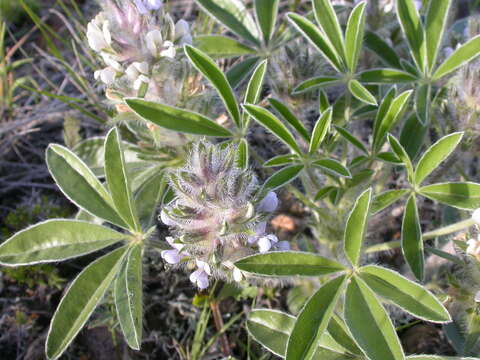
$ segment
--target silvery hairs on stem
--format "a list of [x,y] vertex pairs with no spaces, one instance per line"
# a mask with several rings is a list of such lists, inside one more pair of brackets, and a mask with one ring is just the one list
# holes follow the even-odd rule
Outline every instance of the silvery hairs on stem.
[[274,192],[260,194],[257,178],[251,170],[237,167],[237,147],[233,145],[215,145],[203,140],[193,144],[185,166],[170,173],[170,184],[175,194],[174,200],[162,209],[161,216],[162,222],[170,227],[172,236],[165,238],[172,249],[162,251],[162,257],[168,264],[183,264],[196,269],[190,276],[190,280],[202,290],[208,287],[210,277],[231,281],[241,281],[245,275],[232,264],[238,259],[258,252],[262,253],[272,250],[289,250],[288,242],[278,240],[275,235],[265,233],[267,221],[273,211],[277,208],[278,200]]
[[103,10],[87,25],[87,38],[89,46],[100,56],[106,67],[95,72],[95,79],[99,79],[108,87],[107,96],[111,101],[119,101],[124,97],[141,95],[148,100],[172,103],[176,101],[175,95],[177,86],[174,82],[173,69],[178,63],[178,48],[192,41],[189,25],[186,21],[182,19],[175,23],[169,14],[164,11],[161,0],[101,0]]

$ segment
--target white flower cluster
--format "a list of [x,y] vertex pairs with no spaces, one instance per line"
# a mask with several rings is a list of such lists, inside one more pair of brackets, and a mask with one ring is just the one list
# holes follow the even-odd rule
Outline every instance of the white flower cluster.
[[189,24],[182,19],[175,23],[168,14],[163,11],[161,0],[121,0],[114,3],[113,0],[106,0],[103,11],[98,14],[87,26],[87,37],[89,46],[101,56],[106,67],[95,72],[95,78],[100,80],[109,87],[113,88],[123,96],[136,96],[142,88],[145,92],[151,87],[152,99],[158,98],[155,93],[157,78],[153,79],[162,69],[161,62],[172,62],[177,54],[177,48],[192,42]]
[[260,200],[252,204],[257,186],[257,180],[251,171],[238,168],[236,164],[236,148],[232,146],[222,149],[215,145],[204,142],[195,143],[185,167],[170,175],[171,182],[176,198],[162,210],[160,217],[163,223],[169,227],[174,236],[166,239],[171,249],[162,251],[161,256],[168,264],[184,264],[195,269],[189,279],[201,289],[208,288],[210,276],[230,280],[241,281],[245,275],[233,265],[238,258],[258,253],[263,253],[272,250],[289,250],[288,242],[279,240],[275,235],[266,233],[267,218],[278,207],[278,198],[274,192],[269,192]]

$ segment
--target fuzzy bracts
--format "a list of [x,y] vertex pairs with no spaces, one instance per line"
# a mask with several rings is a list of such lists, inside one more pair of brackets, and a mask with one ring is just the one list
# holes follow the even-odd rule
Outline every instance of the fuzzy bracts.
[[259,252],[264,252],[274,249],[288,249],[288,242],[279,242],[275,235],[265,233],[267,217],[277,208],[278,200],[275,193],[271,192],[259,200],[257,193],[259,189],[257,180],[253,172],[239,168],[236,164],[236,146],[222,147],[203,141],[194,144],[185,167],[171,173],[170,182],[176,197],[161,213],[161,221],[170,227],[173,237],[166,238],[172,249],[163,251],[162,256],[167,263],[174,264],[184,263],[196,269],[189,278],[201,289],[208,287],[210,275],[221,279],[239,281],[245,276],[232,264],[239,258]]
[[176,86],[172,75],[176,70],[178,54],[178,48],[192,41],[188,23],[181,19],[175,24],[169,14],[164,11],[161,0],[102,0],[103,9],[88,25],[86,34],[89,46],[102,58],[105,68],[95,71],[95,78],[100,80],[111,90],[106,93],[111,101],[120,101],[122,97],[141,95],[150,100],[174,103],[176,99],[174,90]]

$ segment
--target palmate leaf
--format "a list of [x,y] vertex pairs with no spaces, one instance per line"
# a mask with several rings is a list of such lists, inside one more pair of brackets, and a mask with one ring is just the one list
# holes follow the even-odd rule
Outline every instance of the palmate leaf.
[[66,260],[71,258],[81,256],[96,251],[114,244],[126,238],[126,235],[109,228],[103,226],[75,220],[59,219],[54,219],[39,223],[17,233],[0,245],[0,264],[10,266],[30,265],[34,264]]
[[63,146],[51,144],[47,149],[46,154],[46,159],[49,170],[56,183],[65,196],[79,207],[96,216],[124,228],[128,227],[124,220],[119,216],[114,208],[113,200],[108,192],[88,167],[72,152]]
[[411,281],[399,274],[391,270],[373,265],[369,265],[360,269],[360,276],[373,291],[378,295],[390,301],[401,308],[417,317],[427,321],[443,323],[451,321],[451,317],[446,309],[436,297],[422,286]]
[[47,338],[46,349],[46,354],[48,359],[58,359],[69,345],[74,338],[85,324],[96,307],[101,300],[120,269],[121,263],[129,247],[124,246],[98,259],[86,267],[71,284],[61,301],[55,313],[51,322]]
[[388,315],[371,289],[359,277],[353,276],[348,286],[346,293],[344,310],[346,323],[353,337],[369,359],[374,360],[401,360],[406,359],[394,327]]
[[339,272],[345,270],[344,266],[334,261],[312,253],[302,252],[295,252],[289,251],[287,252],[274,252],[263,254],[257,254],[240,259],[235,264],[240,270],[259,275],[270,276],[317,276]]
[[114,204],[117,211],[125,222],[133,231],[140,231],[140,226],[133,200],[132,190],[130,184],[129,174],[127,173],[121,141],[118,129],[115,127],[109,131],[105,139],[105,173],[108,186]]
[[346,280],[346,276],[342,275],[332,280],[323,285],[307,302],[298,316],[288,341],[286,356],[286,360],[300,360],[309,359],[311,355],[315,352],[318,342],[326,330],[334,309],[343,290]]
[[241,0],[196,0],[196,3],[207,13],[229,29],[234,33],[251,42],[254,44],[259,45],[260,34],[254,20]]
[[372,189],[370,187],[358,197],[348,217],[345,229],[344,238],[344,250],[347,257],[353,266],[358,266],[361,249],[367,229],[367,220],[368,218],[372,193]]
[[241,122],[241,117],[239,107],[233,91],[225,75],[212,59],[207,55],[199,50],[189,45],[185,45],[184,48],[185,53],[194,67],[205,76],[216,89],[222,99],[229,114],[236,125],[240,128]]
[[140,99],[130,98],[125,101],[134,112],[143,118],[161,127],[178,132],[199,135],[219,137],[231,137],[232,133],[228,130],[210,119],[200,114],[154,102],[151,102]]
[[142,335],[143,306],[142,299],[142,245],[139,244],[132,247],[127,254],[119,275],[115,281],[114,288],[114,297],[117,314],[121,327],[123,333],[128,344],[132,349],[139,350],[141,345]]

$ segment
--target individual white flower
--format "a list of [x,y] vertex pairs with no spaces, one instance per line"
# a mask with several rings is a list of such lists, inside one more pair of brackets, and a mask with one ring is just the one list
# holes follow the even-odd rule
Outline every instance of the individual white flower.
[[138,79],[140,75],[148,75],[149,71],[149,66],[147,62],[134,62],[130,65],[129,65],[125,72],[128,78],[132,81],[134,81]]
[[101,70],[95,71],[94,76],[96,80],[100,79],[104,84],[108,85],[112,85],[115,81],[116,76],[117,72],[114,68],[110,67]]
[[480,291],[478,291],[475,296],[474,300],[477,302],[480,302]]
[[184,245],[180,243],[176,243],[172,237],[166,237],[166,240],[173,249],[169,250],[164,250],[161,252],[161,256],[167,263],[172,264],[176,264],[180,262],[185,256],[189,255],[181,250],[184,248]]
[[419,11],[420,11],[423,5],[423,1],[421,0],[414,0],[414,4],[418,12]]
[[278,198],[276,194],[277,193],[270,191],[265,197],[259,204],[257,208],[257,211],[266,212],[271,212],[275,211],[278,205]]
[[167,57],[172,59],[174,58],[176,54],[176,50],[174,44],[170,41],[165,41],[163,44],[162,50],[160,52],[160,56],[163,57]]
[[212,274],[211,273],[210,266],[205,262],[198,260],[196,262],[197,266],[197,270],[193,272],[190,276],[190,281],[195,284],[198,288],[202,289],[206,289],[209,285],[209,281],[208,276]]
[[175,221],[173,221],[162,209],[160,216],[161,220],[164,224],[168,226],[172,226],[176,225]]
[[175,41],[176,41],[180,44],[178,45],[191,44],[192,42],[192,38],[189,25],[185,20],[181,19],[175,24]]
[[478,209],[476,209],[472,214],[472,218],[474,222],[478,225],[480,225],[480,208]]
[[249,244],[252,244],[258,241],[259,237],[265,234],[266,228],[266,222],[259,222],[255,227],[254,232],[255,230],[255,235],[251,236],[249,236],[247,240]]
[[147,14],[149,11],[158,10],[162,7],[162,1],[160,0],[134,0],[137,8],[139,12],[143,15]]
[[109,25],[108,21],[104,21],[101,29],[97,23],[97,18],[89,22],[87,26],[87,38],[89,46],[95,51],[98,52],[109,47],[110,47],[112,41],[111,36],[109,29]]
[[259,250],[260,253],[264,253],[269,251],[272,247],[272,246],[278,242],[278,238],[274,235],[273,234],[269,234],[258,239],[257,243]]
[[234,267],[233,272],[233,279],[237,282],[238,282],[242,281],[244,277],[243,274],[238,268]]
[[159,50],[163,45],[163,38],[161,32],[157,29],[150,31],[145,35],[145,40],[146,46],[149,51],[151,55],[155,57],[158,56]]
[[480,261],[480,242],[479,240],[471,239],[467,241],[467,244],[468,246],[466,250],[466,253],[476,258]]
[[144,75],[140,75],[134,82],[133,87],[135,90],[139,90],[142,86],[144,84],[148,84],[150,81],[150,79]]
[[123,69],[120,63],[114,59],[112,55],[102,52],[101,54],[104,61],[107,66],[112,68],[117,72],[123,72]]

